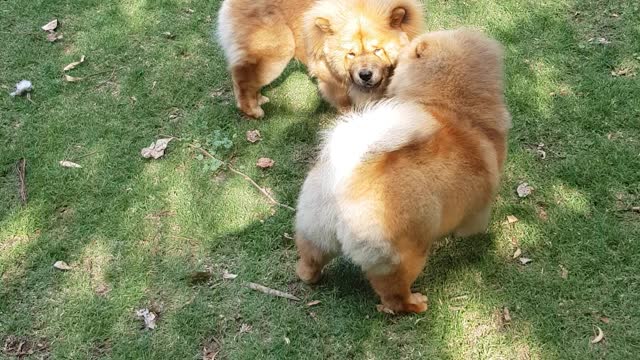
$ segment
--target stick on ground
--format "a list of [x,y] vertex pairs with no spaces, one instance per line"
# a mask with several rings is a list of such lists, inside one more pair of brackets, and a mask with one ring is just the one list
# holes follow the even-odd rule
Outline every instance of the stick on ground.
[[296,301],[300,301],[300,298],[297,297],[288,293],[266,287],[262,285],[254,283],[248,283],[248,287],[254,290],[262,292],[269,295],[286,298],[292,300]]
[[23,157],[18,161],[17,166],[17,170],[19,181],[19,191],[21,202],[23,206],[26,205],[27,199],[27,194],[25,177],[26,173],[26,161]]

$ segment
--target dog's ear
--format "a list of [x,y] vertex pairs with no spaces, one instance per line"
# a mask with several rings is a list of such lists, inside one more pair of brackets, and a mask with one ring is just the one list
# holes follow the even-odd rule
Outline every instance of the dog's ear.
[[325,18],[321,17],[317,17],[315,20],[315,25],[321,30],[326,33],[332,33],[331,25],[329,20]]
[[415,57],[420,58],[426,55],[426,54],[429,50],[429,45],[427,40],[422,40],[418,41],[415,47]]
[[391,13],[390,22],[390,26],[393,28],[400,28],[402,24],[407,16],[407,12],[405,8],[401,7],[396,7]]

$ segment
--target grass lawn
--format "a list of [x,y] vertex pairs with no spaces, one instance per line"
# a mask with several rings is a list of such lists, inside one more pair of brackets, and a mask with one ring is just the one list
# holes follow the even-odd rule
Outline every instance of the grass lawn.
[[[0,330],[0,358],[53,359],[198,359],[255,359],[631,359],[640,355],[640,213],[631,209],[640,205],[640,75],[640,3],[627,0],[545,0],[427,1],[428,29],[479,26],[505,44],[507,61],[507,96],[514,122],[505,174],[488,235],[462,240],[443,239],[414,287],[429,296],[430,310],[421,315],[394,317],[375,312],[377,300],[359,270],[344,260],[333,262],[317,287],[303,286],[294,275],[295,247],[287,235],[292,233],[293,212],[273,205],[241,177],[225,169],[215,172],[191,145],[199,144],[250,176],[282,203],[293,205],[315,154],[319,131],[336,115],[321,99],[301,64],[290,64],[284,75],[264,91],[271,99],[263,121],[245,120],[236,110],[221,50],[210,39],[220,1],[186,0],[0,1]],[[175,136],[161,160],[144,160],[139,152],[158,137]],[[295,294],[301,302],[268,296],[245,287],[250,281]],[[30,79],[35,87],[30,100],[8,96],[16,81]],[[143,330],[135,311],[146,307],[158,313],[156,330]],[[17,162],[26,158],[27,204],[21,206]],[[40,27],[57,17],[62,40],[50,44]],[[85,79],[72,83],[63,81],[62,67],[86,54],[86,61],[68,74]],[[204,283],[192,283],[190,273],[209,270],[214,276]],[[518,198],[515,189],[523,181],[536,189],[527,198]],[[253,145],[245,140],[245,131],[259,130],[264,140]],[[259,157],[273,158],[276,165],[265,171],[254,166]],[[73,268],[62,272],[51,266],[61,259]],[[512,257],[517,248],[531,263],[524,265]],[[75,161],[83,168],[62,168],[60,160]],[[602,342],[590,343],[598,327],[605,333]],[[224,270],[239,275],[234,281],[221,278]],[[519,222],[504,225],[507,215],[517,216]],[[218,145],[220,140],[232,141],[230,149]],[[510,309],[510,321],[504,320],[504,307]],[[314,299],[322,302],[312,307],[304,305]]]

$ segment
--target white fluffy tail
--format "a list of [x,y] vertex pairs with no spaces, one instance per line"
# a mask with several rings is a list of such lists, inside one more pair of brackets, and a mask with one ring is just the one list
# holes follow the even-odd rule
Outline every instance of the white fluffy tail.
[[397,150],[419,139],[425,138],[432,134],[439,128],[439,124],[428,113],[415,103],[390,100],[385,100],[365,107],[361,110],[340,117],[335,127],[327,132],[321,155],[321,160],[329,165],[333,182],[334,189],[350,177],[354,170],[364,161],[376,154]]

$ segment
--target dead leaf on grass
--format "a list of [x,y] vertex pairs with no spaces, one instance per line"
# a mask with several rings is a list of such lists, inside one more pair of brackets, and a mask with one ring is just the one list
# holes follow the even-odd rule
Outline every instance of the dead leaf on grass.
[[68,71],[73,69],[77,67],[78,65],[82,64],[85,60],[85,55],[82,55],[79,61],[73,62],[67,65],[63,68],[63,71]]
[[502,314],[503,318],[505,323],[507,323],[511,322],[511,317],[509,309],[506,307],[504,307]]
[[62,40],[64,36],[62,34],[58,34],[53,32],[51,32],[47,34],[47,40],[50,42],[55,42],[58,40]]
[[248,324],[244,323],[242,323],[240,328],[239,330],[239,334],[247,333],[251,331],[252,330],[252,326]]
[[259,130],[255,129],[257,130],[251,130],[246,132],[246,137],[247,141],[252,142],[250,143],[255,143],[261,140],[262,139]]
[[53,20],[41,27],[42,30],[49,32],[53,31],[57,28],[58,24],[58,20],[56,19]]
[[269,158],[263,157],[264,158],[259,158],[256,164],[256,166],[263,169],[270,168],[274,165],[275,161]]
[[506,221],[505,220],[504,224],[512,224],[518,222],[519,220],[518,218],[512,215],[508,215]]
[[156,321],[157,315],[153,312],[146,308],[142,309],[136,310],[136,315],[144,320],[144,328],[146,329],[150,329],[152,330],[156,328]]
[[306,304],[306,306],[310,307],[313,306],[320,304],[322,302],[319,300],[315,300],[313,301],[312,301]]
[[622,68],[617,68],[611,71],[611,75],[615,77],[632,77],[636,76],[636,71],[633,69],[629,67],[620,67]]
[[559,265],[560,269],[560,275],[562,279],[567,279],[568,277],[569,272],[563,265]]
[[286,345],[289,345],[290,343],[290,339],[288,337],[284,336],[284,341]]
[[171,32],[166,31],[168,32],[163,32],[162,35],[168,39],[172,40],[175,39],[176,35],[171,33]]
[[194,13],[194,10],[190,8],[188,8],[184,11],[190,14]]
[[527,182],[523,182],[517,186],[517,193],[520,198],[524,198],[530,195],[534,189],[534,188],[530,186]]
[[521,257],[518,259],[519,261],[522,265],[526,265],[533,261],[532,259],[524,257]]
[[538,216],[541,220],[546,221],[548,220],[548,215],[544,208],[540,207],[538,209]]
[[248,283],[248,287],[254,290],[259,291],[266,294],[274,296],[281,297],[296,301],[300,301],[300,298],[297,297],[288,293],[266,287],[262,285],[254,283]]
[[591,38],[587,41],[590,43],[596,43],[602,45],[607,45],[611,43],[610,41],[603,37],[600,37],[596,38]]
[[79,77],[75,77],[65,74],[64,75],[64,80],[67,82],[78,82],[83,80],[83,78]]
[[146,158],[150,158],[157,159],[163,156],[166,148],[167,148],[168,144],[174,138],[163,138],[157,140],[148,147],[142,149],[141,152],[142,157]]
[[226,270],[224,270],[223,275],[222,274],[223,279],[232,280],[238,277],[238,275],[236,274],[231,273]]
[[610,319],[608,317],[602,316],[601,318],[600,316],[600,321],[601,321],[606,324],[609,324],[610,323]]
[[602,329],[596,326],[597,330],[597,334],[591,339],[591,343],[594,344],[598,343],[602,341],[604,337],[604,333],[603,333]]
[[61,261],[56,261],[53,265],[53,267],[59,270],[66,271],[70,270],[73,268],[66,263],[67,262]]
[[59,164],[64,167],[69,168],[82,168],[82,166],[76,163],[70,161],[64,160],[63,161],[59,161]]
[[290,235],[291,234],[285,232],[283,235],[284,238],[290,240],[294,240],[294,237]]
[[519,257],[520,257],[522,252],[520,248],[516,248],[516,249],[513,255],[513,259],[515,259]]

